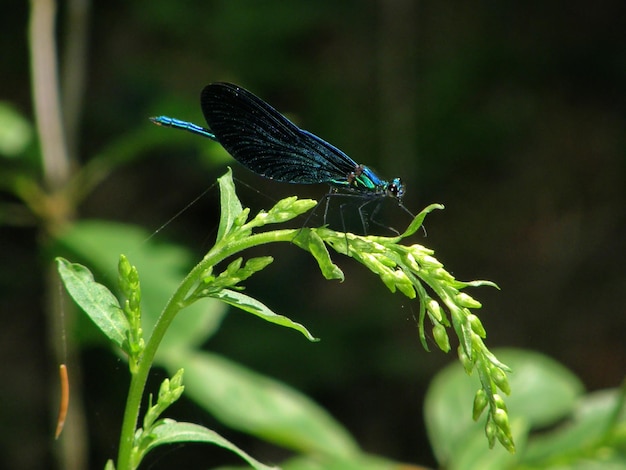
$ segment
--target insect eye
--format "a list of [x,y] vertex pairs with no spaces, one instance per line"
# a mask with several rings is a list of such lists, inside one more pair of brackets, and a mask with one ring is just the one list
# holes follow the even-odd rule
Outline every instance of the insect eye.
[[397,198],[401,198],[402,197],[404,193],[404,189],[402,184],[399,178],[395,178],[389,185],[387,189],[388,193],[392,196]]

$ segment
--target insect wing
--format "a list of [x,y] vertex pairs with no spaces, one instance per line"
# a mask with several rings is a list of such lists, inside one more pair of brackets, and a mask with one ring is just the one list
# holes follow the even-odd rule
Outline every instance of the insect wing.
[[221,145],[238,161],[252,171],[265,177],[283,182],[306,184],[323,183],[340,183],[346,181],[349,174],[354,171],[357,164],[343,152],[320,138],[299,128],[268,104],[248,91],[235,85],[224,83],[214,83],[205,87],[201,96],[201,107],[207,123]]

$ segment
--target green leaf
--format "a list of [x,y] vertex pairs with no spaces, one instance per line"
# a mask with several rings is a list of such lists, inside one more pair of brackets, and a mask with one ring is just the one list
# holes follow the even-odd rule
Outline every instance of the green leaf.
[[303,228],[293,240],[294,244],[305,250],[310,252],[316,260],[324,277],[329,280],[333,279],[344,280],[344,275],[340,268],[335,264],[333,263],[325,244],[315,230],[306,228]]
[[243,210],[241,203],[236,194],[234,183],[232,177],[232,172],[229,167],[227,173],[218,179],[220,190],[220,201],[221,213],[219,226],[216,241],[219,242],[232,228],[236,220]]
[[[191,267],[193,256],[189,250],[181,246],[150,240],[150,233],[142,228],[130,225],[94,220],[85,220],[76,223],[58,239],[55,251],[61,251],[79,259],[104,277],[110,279],[116,279],[120,253],[126,253],[131,263],[136,267],[141,277],[142,291],[142,327],[146,335],[151,332],[162,310]],[[185,308],[184,314],[178,316],[169,327],[157,353],[157,360],[168,359],[175,351],[202,344],[217,331],[228,308],[224,303],[211,299],[204,299]]]
[[23,154],[26,148],[33,140],[34,133],[32,124],[24,117],[10,104],[6,102],[0,102],[0,155],[7,157],[15,157]]
[[257,228],[269,224],[274,224],[287,222],[317,206],[317,201],[309,199],[298,199],[297,196],[291,196],[280,200],[267,212],[263,211],[259,212],[250,223],[251,227]]
[[[557,455],[575,455],[579,453],[583,454],[583,459],[587,455],[592,455],[592,449],[598,448],[598,453],[605,454],[606,459],[602,468],[626,468],[626,457],[623,452],[609,452],[610,446],[609,442],[605,441],[608,423],[614,418],[614,414],[620,405],[621,396],[618,390],[612,389],[592,393],[577,402],[570,419],[550,432],[535,436],[529,444],[525,456],[525,460],[538,462],[544,460],[552,459]],[[622,429],[615,435],[623,444],[624,440],[623,430],[626,423],[626,417],[623,413],[621,417],[617,422],[616,430]],[[621,466],[617,465],[617,459],[614,467],[607,465],[614,458],[618,458]]]
[[298,456],[281,463],[281,470],[426,470],[426,468],[409,465],[404,465],[400,463],[387,460],[378,456],[363,453],[349,458],[338,458],[334,456],[306,455]]
[[435,203],[428,206],[424,209],[416,216],[408,227],[405,232],[400,235],[400,238],[406,238],[412,235],[421,227],[424,220],[427,215],[434,210],[438,209],[443,210],[445,205]]
[[193,423],[177,422],[166,418],[163,422],[154,428],[152,434],[153,439],[144,451],[143,455],[158,446],[175,443],[196,442],[213,444],[231,451],[239,456],[246,461],[249,465],[258,470],[275,470],[279,467],[273,467],[263,464],[255,459],[238,447],[214,431]]
[[166,409],[179,399],[184,390],[184,386],[182,384],[184,369],[179,369],[170,380],[169,378],[164,379],[160,386],[156,404],[152,405],[152,395],[150,395],[149,404],[143,420],[144,433],[152,433],[153,425]]
[[[583,388],[581,383],[572,373],[550,358],[537,353],[520,350],[500,350],[497,355],[510,366],[513,372],[509,377],[510,387],[514,392],[507,400],[507,404],[514,437],[522,450],[529,430],[552,425],[570,414],[575,407]],[[487,467],[463,467],[459,462],[464,462],[486,452],[486,445],[484,437],[484,424],[474,422],[467,411],[468,406],[473,402],[476,389],[480,387],[478,377],[474,376],[468,378],[462,366],[454,363],[439,373],[431,383],[425,401],[425,420],[432,447],[439,463],[447,468],[489,468]],[[498,448],[488,451],[510,463],[513,456],[505,457],[504,449]]]
[[216,277],[210,276],[204,278],[204,284],[198,288],[198,296],[210,296],[214,293],[224,288],[233,287],[239,284],[250,277],[257,272],[262,270],[273,262],[273,258],[268,255],[263,257],[258,257],[247,260],[244,266],[241,268],[242,258],[237,258],[229,264],[225,270]]
[[296,330],[300,332],[311,341],[318,341],[302,324],[295,322],[284,316],[275,313],[259,301],[240,292],[234,291],[227,289],[222,290],[211,294],[212,298],[219,299],[228,304],[255,315],[269,322],[282,326]]
[[181,360],[185,373],[185,393],[225,424],[235,429],[246,432],[279,445],[307,453],[316,453],[351,458],[359,453],[358,446],[343,427],[324,410],[304,395],[282,383],[254,372],[224,358],[210,353],[202,352],[191,352]]
[[105,335],[119,347],[123,348],[129,326],[117,299],[105,286],[96,282],[91,272],[85,267],[79,264],[72,263],[60,257],[57,260],[59,273],[70,295]]

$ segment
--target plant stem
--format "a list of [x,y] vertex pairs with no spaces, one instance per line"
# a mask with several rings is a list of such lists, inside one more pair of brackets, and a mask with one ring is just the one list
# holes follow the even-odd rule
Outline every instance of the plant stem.
[[57,64],[56,60],[57,54],[54,28],[56,5],[53,0],[31,0],[31,15],[29,29],[31,56],[31,72],[33,84],[33,94],[37,129],[41,144],[41,148],[44,179],[49,189],[56,190],[64,186],[69,178],[70,166],[68,161],[64,134],[62,126],[62,116],[60,105]]
[[237,239],[231,234],[225,237],[207,253],[200,263],[195,266],[185,278],[168,302],[156,323],[152,334],[147,343],[136,373],[132,376],[122,425],[117,465],[117,470],[128,470],[134,468],[131,462],[135,432],[137,425],[141,403],[147,378],[159,346],[169,326],[181,309],[188,305],[188,297],[198,283],[202,281],[202,275],[210,268],[229,257],[239,252],[252,247],[264,244],[278,242],[291,242],[298,233],[299,229],[285,229],[260,233]]
[[[57,56],[55,29],[56,4],[54,0],[31,0],[28,36],[29,40],[33,103],[41,156],[41,171],[43,182],[41,186],[33,181],[29,182],[33,190],[25,200],[33,211],[42,221],[43,238],[48,239],[50,235],[67,227],[74,217],[74,203],[63,190],[68,183],[71,167],[65,141],[59,93]],[[65,434],[59,442],[57,458],[59,467],[70,470],[86,468],[87,445],[82,397],[80,365],[72,337],[65,336],[65,329],[72,331],[74,315],[70,308],[63,308],[67,303],[61,297],[59,289],[60,282],[56,269],[51,270],[46,279],[47,302],[46,311],[50,340],[55,356],[54,361],[58,364],[69,363],[72,388],[71,411],[67,418]]]
[[61,81],[62,89],[62,104],[67,151],[70,160],[75,160],[77,156],[77,150],[83,104],[83,97],[85,90],[85,81],[89,41],[89,15],[91,7],[91,0],[68,0],[66,4],[66,34],[64,39],[63,64]]

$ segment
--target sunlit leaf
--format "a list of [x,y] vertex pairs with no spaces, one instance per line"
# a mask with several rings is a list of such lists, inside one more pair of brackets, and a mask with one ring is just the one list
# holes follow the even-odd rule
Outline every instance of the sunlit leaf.
[[255,469],[260,470],[275,470],[279,467],[274,467],[263,464],[251,456],[231,442],[212,430],[196,424],[183,422],[177,422],[167,419],[153,429],[152,435],[153,439],[145,451],[146,453],[158,446],[175,443],[192,442],[206,443],[216,445],[231,451],[239,456]]
[[228,289],[224,289],[211,295],[212,296],[240,309],[253,314],[269,322],[299,331],[311,341],[318,341],[302,324],[293,321],[287,317],[275,313],[261,302],[240,292],[234,291]]
[[343,427],[324,410],[304,395],[282,383],[254,372],[222,357],[204,352],[192,352],[182,360],[185,371],[185,393],[223,422],[231,427],[257,436],[279,445],[303,452],[339,456],[346,458],[356,455],[359,451],[356,444]]
[[223,238],[225,234],[229,232],[233,226],[235,221],[242,211],[242,206],[236,194],[234,183],[232,177],[232,172],[229,167],[227,173],[218,179],[220,190],[220,201],[221,213],[219,226],[216,240],[219,241]]
[[96,282],[88,269],[80,264],[72,263],[62,258],[57,258],[58,270],[67,290],[71,296],[105,335],[119,347],[123,347],[129,325],[116,297],[103,285]]

